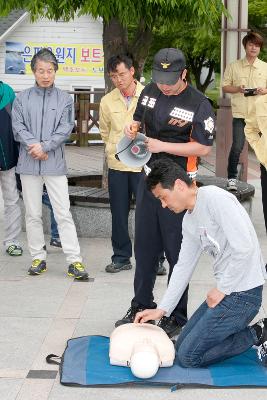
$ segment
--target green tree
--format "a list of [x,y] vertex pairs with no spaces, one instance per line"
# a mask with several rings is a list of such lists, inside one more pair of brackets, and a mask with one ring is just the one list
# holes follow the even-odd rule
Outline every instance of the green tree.
[[[164,26],[158,29],[154,28],[153,37],[150,54],[153,54],[163,47],[178,47],[182,49],[186,57],[187,62],[187,66],[189,70],[190,76],[195,82],[197,88],[204,93],[208,86],[213,80],[212,75],[214,70],[219,69],[220,57],[220,26],[219,22],[208,29],[199,21],[187,23],[177,23],[168,28],[168,29]],[[208,72],[204,82],[200,80],[202,67],[206,67]],[[146,72],[151,68],[152,57],[149,57],[146,66]]]
[[248,0],[248,7],[249,17],[258,18],[259,23],[260,21],[261,20],[266,22],[267,16],[267,4],[266,0]]
[[[222,13],[225,11],[221,0],[102,0],[0,0],[0,15],[6,15],[11,11],[15,9],[24,9],[30,12],[32,20],[42,17],[46,17],[55,20],[62,19],[66,21],[73,19],[76,13],[83,15],[89,14],[96,18],[101,17],[103,21],[103,41],[106,91],[111,89],[111,83],[106,73],[106,61],[112,54],[129,52],[133,56],[135,63],[137,78],[141,76],[147,56],[148,56],[153,37],[153,29],[159,29],[162,25],[167,29],[178,23],[184,27],[186,23],[191,24],[201,21],[202,27],[208,31],[220,21]],[[104,164],[102,181],[103,187],[107,186],[106,166]],[[133,27],[131,36],[128,33],[128,27]],[[167,47],[171,46],[169,41]]]
[[[0,12],[3,16],[7,14],[12,10],[22,8],[29,11],[33,20],[43,16],[54,20],[62,19],[67,21],[73,18],[76,12],[80,15],[89,14],[96,18],[100,16],[103,20],[103,45],[105,58],[105,62],[113,54],[120,52],[129,52],[133,55],[138,77],[142,74],[143,69],[152,41],[154,28],[158,28],[162,25],[167,29],[181,21],[181,25],[186,28],[186,24],[194,24],[194,22],[201,21],[202,27],[208,31],[217,24],[221,17],[222,12],[225,11],[221,0],[105,0],[8,0],[0,0]],[[135,27],[129,41],[128,29],[130,25]],[[106,78],[106,85],[108,89],[111,83]]]
[[[177,45],[182,47],[185,53],[188,63],[189,68],[193,75],[194,75],[196,87],[204,93],[209,85],[213,80],[212,75],[214,71],[220,62],[220,39],[219,24],[212,32],[208,32],[200,26],[198,29],[192,25],[189,30],[187,30],[185,35],[178,35],[177,41]],[[207,67],[207,74],[203,82],[201,80],[201,73],[203,67]]]
[[248,10],[249,14],[248,23],[248,27],[252,30],[257,32],[263,36],[264,42],[264,47],[261,53],[260,58],[266,62],[267,60],[267,49],[266,51],[267,45],[267,1],[265,0],[249,0],[248,3]]

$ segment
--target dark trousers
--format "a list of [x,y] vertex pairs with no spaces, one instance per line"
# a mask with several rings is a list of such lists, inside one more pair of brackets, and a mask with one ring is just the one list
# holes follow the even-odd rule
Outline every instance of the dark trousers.
[[237,178],[238,171],[237,168],[239,161],[240,155],[243,149],[245,141],[245,135],[244,130],[245,124],[245,120],[241,118],[233,118],[232,130],[233,138],[232,146],[229,154],[228,163],[228,179],[233,178]]
[[128,220],[130,208],[130,203],[133,196],[136,197],[137,189],[141,175],[142,173],[134,172],[121,171],[110,169],[108,171],[108,185],[109,189],[110,205],[112,216],[112,238],[111,238],[113,250],[112,261],[115,263],[128,263],[132,255],[132,245],[128,229]]
[[261,179],[262,197],[262,202],[264,218],[265,222],[266,232],[267,234],[267,172],[265,167],[261,164],[260,163]]
[[[154,303],[153,290],[156,277],[159,255],[164,251],[170,267],[168,279],[169,281],[174,266],[177,262],[182,240],[182,220],[185,213],[176,214],[168,209],[162,207],[160,201],[154,197],[152,193],[147,190],[144,178],[142,178],[139,185],[136,202],[135,225],[135,250],[136,266],[134,282],[134,289],[135,295],[131,305],[149,308],[155,308],[156,304]],[[175,315],[177,322],[184,326],[187,320],[187,310],[188,286],[181,299],[172,314]]]

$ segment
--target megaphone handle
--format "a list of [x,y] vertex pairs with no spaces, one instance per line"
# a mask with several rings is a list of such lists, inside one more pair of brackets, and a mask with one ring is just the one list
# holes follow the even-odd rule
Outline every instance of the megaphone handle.
[[139,123],[137,122],[133,122],[131,126],[131,129],[132,133],[137,134],[139,129]]
[[134,140],[130,140],[132,141],[124,148],[115,154],[115,157],[118,161],[119,159],[118,155],[126,150],[128,149],[126,148],[129,148],[131,144],[132,144]]

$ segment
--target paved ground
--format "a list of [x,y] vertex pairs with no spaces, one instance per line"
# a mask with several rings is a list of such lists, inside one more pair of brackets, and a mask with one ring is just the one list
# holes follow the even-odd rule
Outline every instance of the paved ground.
[[[26,245],[25,233],[22,233],[21,239],[25,249],[24,256],[13,259],[2,251],[0,257],[0,400],[79,400],[88,399],[93,400],[106,398],[127,400],[142,399],[154,400],[175,399],[224,399],[247,400],[253,398],[260,400],[266,400],[266,389],[183,389],[173,393],[166,388],[102,388],[98,389],[65,387],[60,384],[56,366],[46,365],[45,356],[50,353],[62,354],[67,340],[72,337],[91,334],[109,335],[112,331],[114,322],[127,310],[133,293],[132,286],[134,271],[125,271],[114,275],[105,273],[104,268],[109,261],[111,253],[110,239],[80,239],[83,256],[94,282],[75,282],[66,275],[66,263],[61,250],[52,248],[48,244],[48,271],[43,276],[37,277],[27,276],[27,270],[31,261]],[[209,258],[203,257],[193,277],[190,287],[189,314],[198,306],[213,283]],[[259,172],[255,158],[251,156],[249,167],[250,182],[256,187],[251,216],[259,237],[264,255],[267,261],[267,244],[260,198]],[[101,170],[102,162],[100,148],[88,149],[71,148],[68,152],[68,161],[72,163],[72,169],[79,170],[83,159],[84,165],[97,171]],[[166,287],[166,277],[157,277],[155,295],[158,300]],[[3,206],[0,202],[0,241],[3,237]],[[267,292],[265,287],[264,309],[267,308]],[[29,371],[35,371],[36,378],[28,377]],[[45,375],[43,371],[50,371],[50,376]]]

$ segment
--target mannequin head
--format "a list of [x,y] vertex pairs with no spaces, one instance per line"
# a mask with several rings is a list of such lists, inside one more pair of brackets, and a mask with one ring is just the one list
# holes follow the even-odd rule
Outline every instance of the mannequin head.
[[158,352],[154,345],[147,340],[142,342],[137,343],[134,345],[130,361],[130,367],[133,374],[135,376],[142,379],[147,379],[153,377],[157,373],[160,363]]

